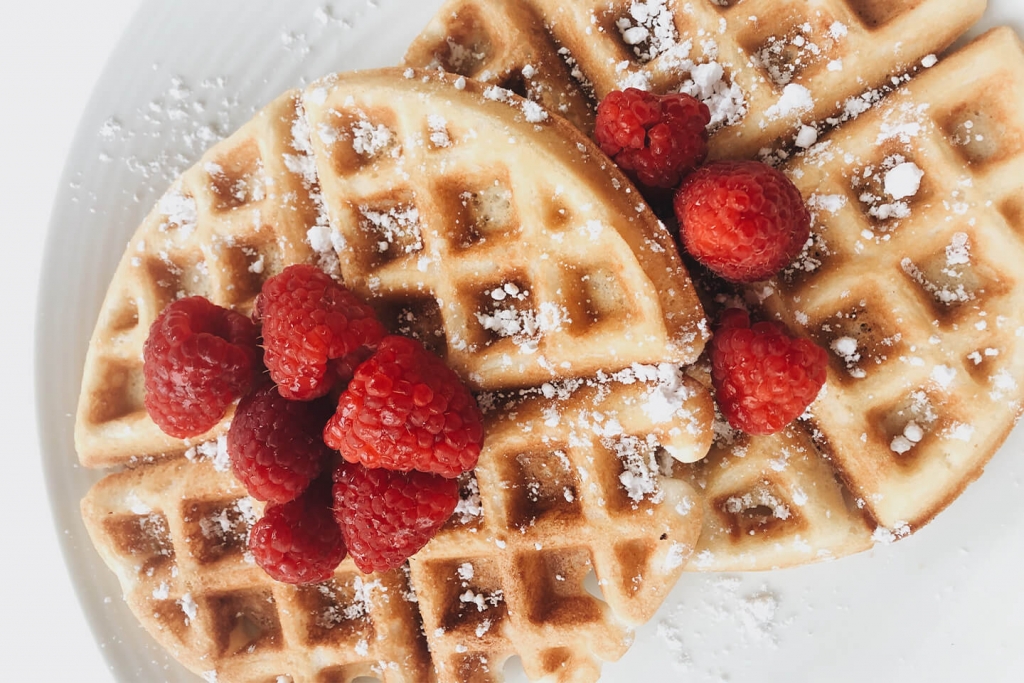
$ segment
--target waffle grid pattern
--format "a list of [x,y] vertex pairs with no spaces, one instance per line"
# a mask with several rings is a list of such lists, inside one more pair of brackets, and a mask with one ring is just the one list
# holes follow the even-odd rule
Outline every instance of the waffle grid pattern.
[[[915,69],[924,56],[941,52],[982,15],[984,0],[903,0],[889,3],[876,0],[819,0],[814,2],[763,0],[737,2],[664,0],[639,3],[632,0],[521,0],[517,2],[451,0],[405,55],[407,64],[425,67],[437,63],[458,73],[488,82],[511,81],[507,74],[523,67],[515,59],[501,64],[502,50],[488,51],[490,45],[500,45],[505,22],[515,24],[520,4],[529,5],[547,28],[567,68],[544,73],[549,80],[561,82],[558,92],[575,93],[581,88],[592,98],[586,112],[572,107],[570,119],[586,119],[585,131],[592,130],[593,106],[611,90],[632,86],[659,92],[676,91],[693,76],[692,65],[714,61],[723,67],[726,81],[740,87],[747,115],[711,138],[711,158],[744,158],[791,143],[802,126],[840,115],[847,101],[865,91],[886,86],[889,79]],[[474,36],[470,51],[490,56],[486,61],[471,60],[455,63],[436,56],[467,51],[455,41],[462,35]],[[538,51],[552,44],[538,39]],[[689,40],[689,51],[679,49]]]
[[[688,383],[688,397],[670,424],[658,425],[643,410],[657,385],[609,383],[587,386],[554,400],[542,397],[497,404],[488,425],[488,439],[475,474],[475,489],[480,495],[474,514],[457,516],[410,563],[428,641],[441,681],[503,681],[502,670],[506,658],[518,654],[532,680],[548,676],[555,681],[592,681],[599,676],[601,662],[619,658],[632,642],[632,628],[651,618],[680,573],[699,536],[701,511],[691,487],[679,480],[665,479],[648,489],[625,486],[637,464],[656,458],[661,444],[704,452],[710,444],[711,401],[698,383]],[[599,576],[599,596],[587,591],[588,573]],[[693,430],[703,430],[705,442],[694,445]]]
[[[294,147],[292,129],[297,119],[297,93],[287,93],[273,102],[248,124],[208,153],[166,193],[131,240],[106,299],[89,348],[76,428],[76,446],[81,462],[88,467],[103,467],[130,463],[136,456],[182,453],[189,444],[163,434],[148,417],[143,403],[142,350],[151,325],[167,303],[184,296],[203,295],[217,304],[248,313],[265,279],[290,263],[309,261],[314,256],[306,240],[306,231],[320,220],[312,188],[294,161],[303,155]],[[230,416],[198,441],[209,440],[224,432]]]
[[108,476],[92,489],[83,503],[83,517],[104,558],[120,577],[128,604],[151,622],[153,637],[196,672],[216,672],[217,680],[257,683],[282,680],[291,683],[348,683],[361,676],[372,676],[386,683],[420,683],[430,678],[431,665],[406,577],[402,571],[364,577],[347,559],[328,582],[297,588],[271,580],[247,555],[246,540],[261,506],[249,497],[229,472],[218,471],[210,461],[191,462],[179,457]]
[[[914,80],[876,109],[841,130],[788,169],[812,203],[832,207],[816,211],[814,252],[777,284],[777,292],[764,303],[769,310],[831,351],[828,390],[813,407],[815,435],[852,490],[881,526],[906,532],[923,525],[974,479],[1012,426],[1023,405],[1017,380],[1024,366],[1018,321],[1024,286],[1017,274],[1024,250],[1014,207],[1019,204],[1024,132],[1024,52],[1010,29],[995,30]],[[919,187],[902,200],[898,175],[912,164],[919,173]]]
[[[311,86],[305,99],[314,153],[331,220],[345,245],[339,253],[345,283],[381,311],[387,323],[420,337],[477,390],[537,385],[557,378],[590,376],[601,370],[618,370],[634,363],[693,362],[701,351],[707,333],[697,299],[668,234],[638,197],[633,204],[626,193],[612,193],[595,202],[596,182],[628,184],[587,146],[565,143],[559,132],[564,124],[526,107],[509,92],[461,81],[466,97],[485,107],[478,112],[447,100],[454,78],[437,73],[402,79],[409,88],[399,89],[387,81],[398,71],[381,76],[355,75]],[[485,147],[473,143],[481,135],[492,141]]]
[[[616,368],[606,355],[611,349],[623,369],[640,362],[687,363],[698,357],[706,334],[702,309],[665,229],[619,176],[569,124],[542,115],[509,93],[432,74],[392,70],[350,76],[283,97],[240,132],[211,150],[139,229],[115,277],[89,354],[86,386],[107,386],[114,394],[125,391],[101,360],[105,344],[124,345],[110,320],[128,321],[137,349],[125,355],[125,367],[140,378],[143,334],[162,303],[197,293],[246,313],[263,281],[292,261],[318,262],[371,302],[395,330],[419,335],[478,384],[500,390],[591,370]],[[423,596],[435,590],[427,578],[359,577],[346,561],[331,584],[308,590],[276,585],[245,559],[244,540],[258,508],[246,500],[232,476],[206,462],[223,427],[188,443],[156,437],[124,421],[98,435],[87,464],[130,468],[101,479],[82,505],[94,544],[122,583],[129,607],[160,643],[196,673],[217,671],[218,680],[252,683],[278,679],[323,683],[371,676],[390,682],[431,680],[434,672],[420,625]],[[682,482],[665,483],[667,503],[617,507],[600,518],[602,534],[581,533],[589,517],[575,516],[572,546],[542,553],[540,533],[556,530],[525,516],[543,508],[545,467],[516,458],[525,488],[503,498],[495,475],[474,484],[494,517],[500,500],[535,544],[502,594],[512,604],[537,587],[522,583],[529,565],[552,567],[575,582],[556,613],[533,613],[533,627],[561,643],[545,664],[565,676],[569,661],[582,663],[573,680],[596,679],[600,662],[625,652],[629,627],[654,613],[697,540],[700,507],[678,513],[671,506],[692,491]],[[707,453],[712,409],[704,388],[688,384],[686,410],[645,433],[689,461]],[[510,324],[503,303],[531,311],[521,325],[558,306],[569,312],[561,330],[506,347],[490,333]],[[592,453],[589,440],[568,445],[608,499],[624,485],[619,451]],[[620,573],[644,569],[653,579],[605,607],[582,598],[577,580],[593,567],[603,581],[630,583]],[[579,604],[587,608],[589,641],[577,642],[564,621]],[[531,379],[505,367],[514,352],[544,372]],[[139,291],[153,291],[152,315],[124,315],[121,310],[138,306]],[[525,630],[511,639],[517,647],[549,650]],[[608,410],[622,392],[593,388]],[[481,577],[486,576],[487,554],[472,544]],[[458,365],[488,354],[494,366]],[[93,393],[84,391],[82,415],[91,415]],[[519,415],[530,426],[551,416]],[[419,605],[400,598],[419,589]],[[237,255],[226,261],[219,248],[227,246]],[[165,271],[139,266],[158,260]],[[536,358],[560,360],[545,368]],[[546,173],[533,175],[539,158]]]

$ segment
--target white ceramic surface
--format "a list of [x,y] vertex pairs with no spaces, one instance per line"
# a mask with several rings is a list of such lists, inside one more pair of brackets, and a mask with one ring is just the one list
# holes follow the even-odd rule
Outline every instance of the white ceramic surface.
[[[190,165],[212,140],[233,131],[274,95],[330,71],[393,64],[440,3],[436,0],[288,0],[146,0],[118,45],[82,119],[53,210],[43,264],[45,274],[38,300],[37,351],[36,391],[43,464],[67,567],[96,639],[119,683],[198,680],[173,662],[141,630],[121,600],[116,580],[93,551],[79,517],[78,502],[99,474],[75,466],[73,420],[85,350],[105,288],[128,237],[176,172]],[[771,681],[1020,681],[1024,667],[1024,593],[1019,580],[1024,551],[1024,431],[1018,428],[978,482],[932,524],[905,541],[837,562],[784,571],[742,576],[684,575],[659,615],[638,633],[636,645],[624,659],[606,666],[603,680],[622,683],[643,680],[748,683]],[[981,28],[1008,22],[1024,30],[1024,5],[1018,0],[993,0]]]

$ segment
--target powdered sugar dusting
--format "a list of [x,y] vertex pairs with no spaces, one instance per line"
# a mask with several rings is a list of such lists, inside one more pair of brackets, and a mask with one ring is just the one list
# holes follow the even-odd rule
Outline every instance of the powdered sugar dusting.
[[187,449],[184,454],[187,459],[194,462],[204,460],[211,462],[216,471],[221,472],[226,472],[230,470],[230,457],[227,450],[227,439],[226,435],[221,435],[216,440],[195,445]]
[[676,45],[678,36],[672,12],[668,6],[667,0],[649,0],[645,2],[636,0],[630,5],[628,15],[618,19],[616,25],[624,42],[631,47],[638,58],[643,62],[648,62]]
[[778,648],[778,630],[790,622],[780,618],[780,598],[767,584],[761,584],[753,588],[744,586],[744,580],[735,575],[716,575],[696,578],[686,591],[687,599],[658,621],[656,627],[657,636],[670,656],[673,668],[687,675],[708,674],[715,680],[728,681],[729,674],[719,669],[723,660],[720,653],[708,648],[708,644],[721,641],[731,643],[730,651],[744,655],[760,651],[772,651]]

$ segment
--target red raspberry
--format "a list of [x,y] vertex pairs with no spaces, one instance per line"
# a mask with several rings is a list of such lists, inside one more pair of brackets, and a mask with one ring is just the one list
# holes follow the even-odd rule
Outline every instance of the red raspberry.
[[451,515],[460,499],[457,480],[420,472],[398,472],[381,469],[368,469],[360,465],[343,463],[334,473],[334,513],[353,561],[362,572],[385,571],[396,568],[425,545]]
[[360,463],[371,468],[383,468],[400,471],[416,470],[454,477],[475,467],[483,439],[482,416],[474,397],[451,369],[414,339],[400,336],[388,336],[381,341],[377,351],[370,359],[358,367],[348,388],[340,395],[337,408],[324,430],[324,439],[328,446],[338,450],[347,461]]
[[309,400],[325,395],[338,380],[338,374],[355,363],[345,357],[374,348],[385,332],[372,309],[318,268],[310,265],[299,264],[290,266],[265,282],[256,303],[255,318],[262,320],[266,364],[283,397],[301,400]]
[[659,95],[628,87],[625,91],[611,91],[598,106],[595,130],[595,139],[603,151],[616,162],[618,166],[642,185],[651,188],[675,188],[684,176],[691,172],[703,162],[708,152],[708,136],[707,127],[711,118],[710,111],[706,105],[689,95],[680,93]]
[[723,313],[710,346],[710,355],[715,396],[720,409],[732,427],[751,434],[771,434],[779,431],[802,414],[819,393],[826,379],[827,354],[823,349],[807,339],[790,337],[782,325],[774,322],[759,322],[751,326],[749,315],[741,309],[728,309]]
[[322,485],[318,482],[297,499],[283,504],[268,505],[263,516],[253,527],[250,533],[248,546],[257,564],[275,580],[291,584],[305,584],[324,581],[330,578],[348,552],[331,508],[332,498],[328,479]]
[[754,161],[724,161],[707,164],[687,178],[675,194],[674,207],[684,247],[693,256],[718,275],[733,282],[754,282],[774,276],[800,253],[810,234],[810,216],[799,191],[785,175],[765,164]]
[[234,474],[254,498],[275,503],[285,503],[298,497],[321,471],[334,454],[322,441],[322,430],[331,413],[331,404],[327,401],[300,402],[283,398],[273,384],[268,383],[246,396],[240,401],[227,435],[227,448]]
[[230,404],[244,394],[252,384],[259,364],[258,330],[248,318],[236,312],[217,306],[203,297],[196,296],[178,300],[167,306],[153,323],[143,349],[145,398],[144,403],[149,415],[161,430],[173,437],[184,438],[200,435],[215,426],[224,415]]

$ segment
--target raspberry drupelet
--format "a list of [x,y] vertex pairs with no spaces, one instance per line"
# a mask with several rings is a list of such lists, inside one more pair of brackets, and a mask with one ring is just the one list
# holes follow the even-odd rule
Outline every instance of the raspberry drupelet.
[[679,93],[658,95],[634,88],[628,88],[623,91],[612,91],[599,103],[595,127],[595,139],[603,152],[613,159],[619,167],[643,187],[664,189],[675,188],[684,177],[703,162],[708,152],[708,137],[707,127],[711,119],[710,109],[705,104],[687,94]]
[[483,440],[482,416],[474,397],[460,379],[440,358],[426,350],[417,340],[401,336],[388,336],[381,341],[375,354],[356,369],[354,377],[339,398],[337,408],[324,430],[324,439],[328,446],[339,451],[346,461],[360,463],[368,467],[403,471],[416,470],[454,477],[475,467]]
[[347,380],[353,366],[366,357],[384,335],[385,331],[372,309],[318,268],[307,264],[291,265],[265,282],[257,299],[254,317],[261,322],[265,353],[264,361],[282,396],[297,400],[310,400],[327,394],[336,383]]
[[175,438],[187,438],[202,434],[216,425],[225,414],[229,406],[251,387],[260,365],[257,328],[247,317],[214,304],[202,297],[194,296],[175,301],[166,307],[152,324],[143,349],[144,403],[148,414],[162,431]]
[[808,339],[790,337],[781,324],[773,322],[758,322],[751,325],[749,314],[741,309],[727,309],[721,316],[709,348],[715,397],[720,410],[733,428],[756,435],[777,433],[802,414],[818,395],[826,379],[827,353]]
[[399,472],[382,469],[368,469],[359,464],[343,463],[334,473],[334,512],[350,555],[358,568],[363,572],[386,571],[397,567],[423,547],[436,533],[453,512],[459,500],[458,480],[420,472]]
[[799,191],[783,173],[765,164],[754,161],[724,161],[711,163],[697,170],[685,180],[675,194],[674,207],[679,226],[682,245],[691,255],[720,277],[733,282],[748,283],[770,278],[794,260],[808,240],[810,233],[810,215]]

